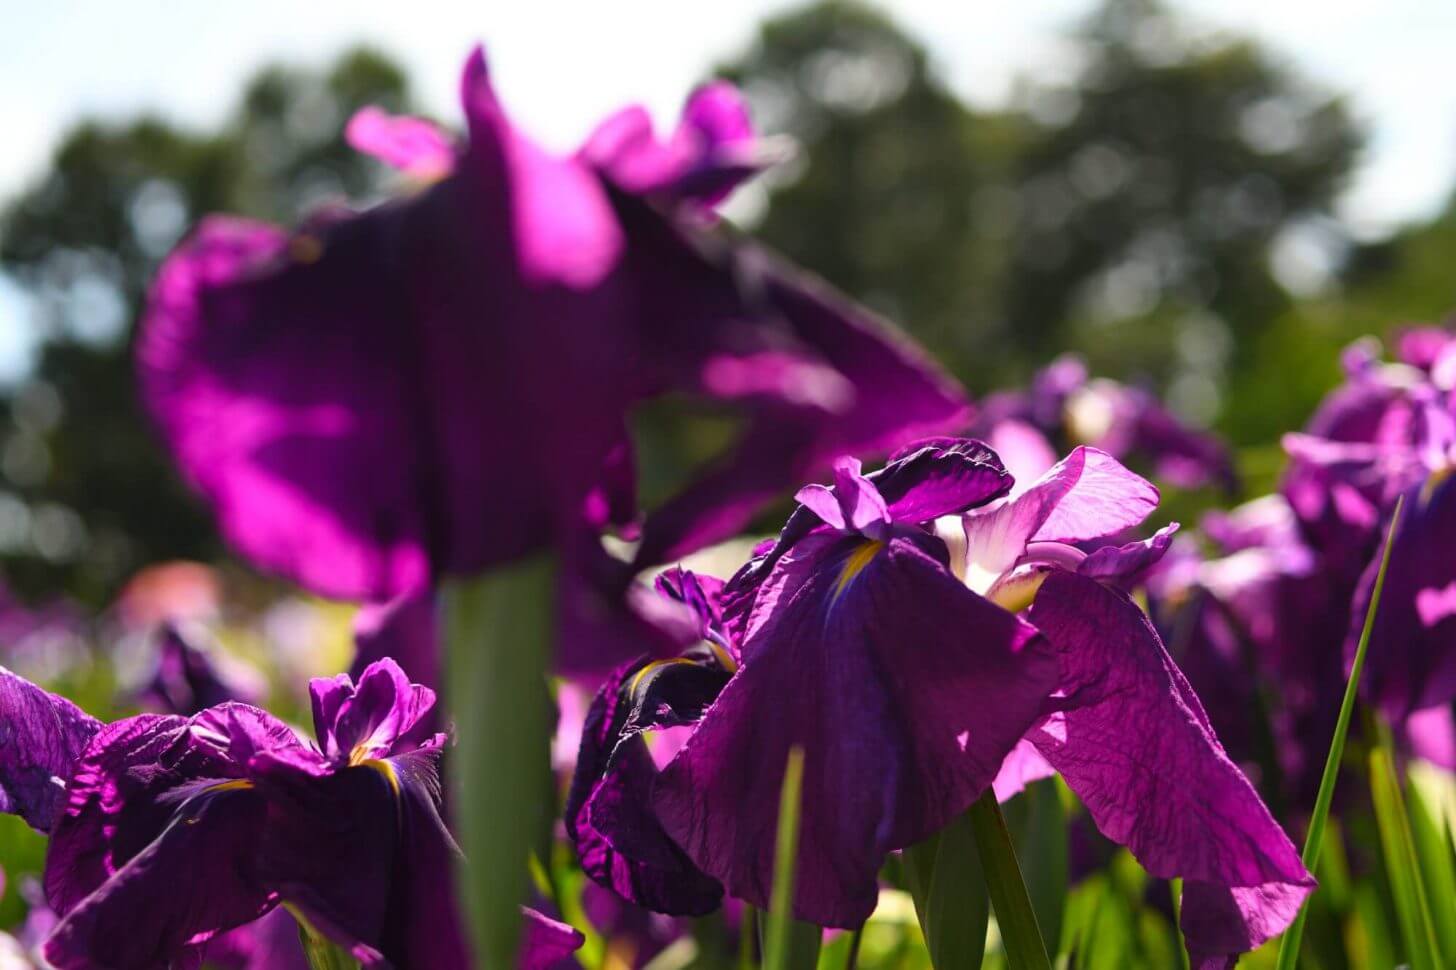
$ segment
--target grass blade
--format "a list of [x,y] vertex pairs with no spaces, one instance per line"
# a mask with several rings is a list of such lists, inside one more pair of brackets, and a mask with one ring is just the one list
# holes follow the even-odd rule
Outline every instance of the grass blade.
[[553,641],[554,561],[544,556],[473,579],[449,582],[443,589],[449,710],[456,726],[457,746],[451,765],[457,797],[458,834],[469,863],[458,876],[479,966],[514,967],[521,925],[519,909],[529,888],[528,856],[553,817],[549,750],[553,713],[546,678]]
[[962,816],[931,838],[906,849],[902,854],[907,886],[914,900],[917,915],[933,966],[942,970],[980,967],[984,956],[990,901],[969,816]]
[[972,805],[968,814],[1010,970],[1050,970],[1050,963],[1026,885],[1021,873],[1010,834],[993,791],[989,788]]
[[1402,938],[1413,970],[1435,970],[1442,965],[1429,904],[1395,765],[1388,730],[1377,730],[1379,741],[1369,753],[1370,787],[1383,858],[1390,882]]
[[764,970],[814,970],[822,932],[819,927],[792,919],[792,902],[794,894],[794,873],[797,855],[804,753],[797,745],[789,753],[782,787],[776,838],[773,892],[765,931]]
[[1452,844],[1445,831],[1441,818],[1433,808],[1433,803],[1414,778],[1410,778],[1406,789],[1410,828],[1436,936],[1444,966],[1456,965],[1456,866],[1453,862]]
[[[1358,686],[1374,621],[1382,595],[1394,536],[1402,514],[1403,496],[1395,503],[1372,594],[1328,753],[1301,858],[1306,869],[1313,872],[1318,864],[1331,803],[1358,691]],[[1276,970],[1294,970],[1310,903],[1307,899],[1294,922],[1281,940]]]

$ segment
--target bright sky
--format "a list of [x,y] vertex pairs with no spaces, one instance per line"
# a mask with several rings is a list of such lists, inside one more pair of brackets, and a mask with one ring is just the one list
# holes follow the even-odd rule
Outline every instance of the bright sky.
[[[253,0],[245,4],[134,0],[127,3],[0,0],[0,114],[5,134],[0,159],[0,199],[12,194],[40,172],[57,137],[69,124],[86,115],[124,116],[146,108],[195,126],[213,124],[232,108],[242,80],[269,58],[320,63],[355,41],[370,41],[403,61],[430,113],[452,119],[458,66],[474,40],[486,42],[495,80],[516,118],[548,144],[568,148],[606,112],[629,101],[642,101],[666,119],[709,66],[741,50],[764,15],[792,6],[782,0],[697,3],[678,0],[544,0],[431,3]],[[1187,0],[1182,5],[1208,27],[1233,29],[1261,36],[1319,82],[1348,93],[1373,137],[1365,160],[1341,204],[1342,215],[1358,230],[1372,234],[1436,210],[1456,178],[1456,4],[1429,0]],[[1068,70],[1059,30],[1093,7],[1091,0],[1048,0],[1013,4],[943,0],[889,0],[888,8],[929,46],[952,87],[978,104],[1003,100],[1015,75],[1060,76]],[[21,302],[0,276],[0,380],[15,368]]]

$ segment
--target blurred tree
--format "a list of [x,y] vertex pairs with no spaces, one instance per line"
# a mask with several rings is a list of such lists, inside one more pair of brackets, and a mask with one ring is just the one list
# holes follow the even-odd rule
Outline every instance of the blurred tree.
[[768,22],[750,51],[723,72],[742,81],[766,125],[803,141],[808,161],[775,186],[761,233],[773,244],[900,319],[976,389],[1013,383],[1058,352],[1078,349],[1104,374],[1145,378],[1175,393],[1175,403],[1205,420],[1216,414],[1220,380],[1249,368],[1257,335],[1291,303],[1271,269],[1272,251],[1283,235],[1326,213],[1349,171],[1361,140],[1342,102],[1315,89],[1251,40],[1194,34],[1156,0],[1109,0],[1071,36],[1066,60],[1077,68],[1066,84],[1022,83],[1012,112],[972,112],[944,89],[921,48],[881,15],[856,4],[835,0]]
[[342,143],[342,123],[359,105],[376,102],[397,111],[406,108],[407,86],[401,70],[377,52],[358,50],[343,55],[324,73],[271,67],[249,83],[235,116],[216,133],[185,132],[152,117],[121,124],[81,123],[64,137],[47,173],[0,214],[0,268],[31,298],[43,342],[33,374],[6,395],[0,415],[0,557],[7,580],[25,590],[67,590],[92,602],[103,602],[126,575],[145,562],[180,556],[208,556],[218,548],[209,519],[178,481],[136,402],[130,348],[131,332],[152,272],[193,220],[205,212],[224,211],[290,221],[325,199],[376,191],[381,169]]
[[783,251],[903,324],[962,376],[983,383],[996,379],[1003,360],[984,350],[1000,332],[1002,281],[1006,273],[1006,204],[1011,195],[1011,170],[1025,125],[1013,118],[974,114],[945,88],[923,48],[877,11],[853,2],[828,2],[765,23],[753,48],[719,72],[743,85],[759,122],[768,132],[790,134],[800,147],[793,161],[767,177],[772,199],[758,234]]
[[[1320,91],[1251,39],[1194,34],[1157,0],[1107,0],[1073,37],[1076,61],[1082,65],[1070,87],[1028,87],[1024,101],[1039,130],[1018,166],[1022,203],[1008,303],[1012,334],[1033,354],[1042,357],[1068,345],[1084,350],[1097,370],[1154,374],[1186,413],[1209,420],[1221,410],[1220,384],[1234,395],[1254,363],[1261,336],[1293,300],[1274,272],[1275,247],[1289,235],[1316,224],[1334,232],[1331,209],[1362,143],[1343,100]],[[1247,428],[1227,420],[1222,428],[1237,439],[1248,440]]]

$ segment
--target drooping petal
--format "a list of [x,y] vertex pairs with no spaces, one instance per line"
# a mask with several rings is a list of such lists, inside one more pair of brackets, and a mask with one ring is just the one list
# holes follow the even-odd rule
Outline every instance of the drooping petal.
[[437,751],[418,751],[396,758],[342,769],[321,779],[268,765],[257,784],[268,800],[268,819],[256,866],[266,885],[305,915],[309,922],[368,966],[425,967],[459,970],[471,966],[453,892],[451,874],[460,854],[438,815]]
[[1046,578],[1029,618],[1055,647],[1062,669],[1063,709],[1032,734],[1032,740],[1083,801],[1102,833],[1129,848],[1151,875],[1186,879],[1182,922],[1190,951],[1198,955],[1239,953],[1285,927],[1314,884],[1294,848],[1242,773],[1225,755],[1196,697],[1168,656],[1149,621],[1129,598],[1088,578],[1059,570]]
[[98,888],[71,906],[45,945],[45,957],[59,970],[91,970],[99,965],[122,970],[147,970],[170,965],[189,948],[221,932],[254,920],[272,908],[276,900],[257,880],[253,865],[266,817],[261,798],[255,790],[236,788],[200,792],[185,801],[162,832],[109,876]]
[[775,581],[784,587],[775,607],[743,644],[744,663],[658,781],[655,804],[665,830],[704,870],[723,881],[729,893],[763,906],[768,901],[778,794],[789,748],[800,744],[807,755],[794,911],[798,918],[828,926],[856,927],[875,908],[877,871],[887,852],[927,837],[962,812],[993,779],[1004,757],[1037,716],[1056,675],[1049,655],[1028,626],[962,587],[944,564],[944,548],[930,536],[896,537],[879,548],[865,539],[825,534],[802,540],[777,564]]
[[408,473],[380,474],[398,461],[398,445],[409,434],[398,354],[387,349],[388,332],[370,325],[379,312],[400,311],[380,252],[354,222],[340,225],[323,241],[314,233],[290,237],[278,228],[239,219],[207,218],[164,264],[154,282],[139,342],[140,383],[144,398],[187,476],[213,504],[226,539],[256,563],[324,593],[380,598],[421,585],[429,574],[424,525],[415,498],[417,484]]
[[84,748],[102,725],[69,701],[44,690],[0,666],[0,811],[18,815],[38,831],[49,832],[66,804],[66,784]]

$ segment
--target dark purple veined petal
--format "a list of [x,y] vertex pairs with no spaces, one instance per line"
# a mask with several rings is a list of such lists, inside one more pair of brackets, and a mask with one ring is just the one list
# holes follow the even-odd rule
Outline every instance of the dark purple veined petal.
[[66,784],[84,748],[102,725],[69,701],[44,690],[0,666],[0,811],[18,815],[38,831],[49,832],[66,804]]
[[868,476],[888,504],[889,515],[894,521],[909,524],[928,522],[941,516],[955,514],[987,503],[1009,491],[1013,481],[997,454],[981,442],[971,439],[937,438],[901,449],[885,467]]
[[277,900],[257,879],[253,866],[266,815],[259,793],[245,788],[224,788],[198,792],[179,806],[176,815],[157,836],[116,870],[99,887],[70,906],[44,947],[45,958],[59,970],[89,970],[100,965],[122,970],[145,970],[168,965],[188,948],[205,942],[217,933],[248,923],[270,910]]
[[1231,955],[1254,947],[1286,926],[1315,884],[1290,841],[1241,772],[1225,755],[1199,702],[1166,652],[1147,618],[1126,595],[1067,571],[1053,571],[1041,586],[1029,618],[1054,646],[1060,659],[1064,708],[1030,735],[1043,755],[1080,797],[1104,835],[1129,848],[1151,875],[1186,879],[1182,923],[1190,953]]
[[777,798],[788,750],[802,744],[806,753],[801,847],[797,865],[795,915],[820,925],[856,927],[876,905],[876,874],[887,852],[927,837],[952,820],[992,781],[1004,757],[1035,718],[1056,677],[1052,659],[1029,626],[962,587],[943,563],[944,549],[931,536],[895,537],[886,544],[825,533],[802,540],[779,561],[770,583],[782,587],[775,606],[743,643],[744,664],[657,782],[655,805],[666,832],[706,871],[722,880],[730,894],[763,906],[769,897]]
[[[656,723],[658,710],[667,709],[669,722],[682,723],[699,718],[728,677],[694,665],[652,661],[643,658],[619,668],[603,684],[586,716],[577,764],[564,815],[567,832],[576,848],[583,869],[592,879],[626,899],[659,912],[696,916],[715,910],[722,900],[722,886],[697,868],[663,830],[651,807],[651,786],[658,772],[641,736],[644,714]],[[687,698],[679,698],[670,684],[653,683],[666,673],[691,667],[703,672],[682,683],[690,689]],[[717,682],[706,697],[699,685],[704,679]],[[677,711],[681,699],[687,706]]]
[[267,885],[317,929],[368,965],[425,966],[453,970],[470,966],[466,940],[454,900],[452,872],[460,853],[439,815],[438,751],[424,750],[342,769],[322,779],[269,765],[256,783],[267,799],[268,822],[258,852],[257,869]]
[[141,715],[101,727],[74,765],[63,813],[54,821],[47,855],[44,882],[47,904],[63,917],[168,827],[173,809],[160,801],[171,790],[192,778],[158,768],[164,755],[183,753],[179,763],[198,768],[197,777],[227,778],[230,765],[206,750],[191,747],[186,736],[187,720],[176,716]]

